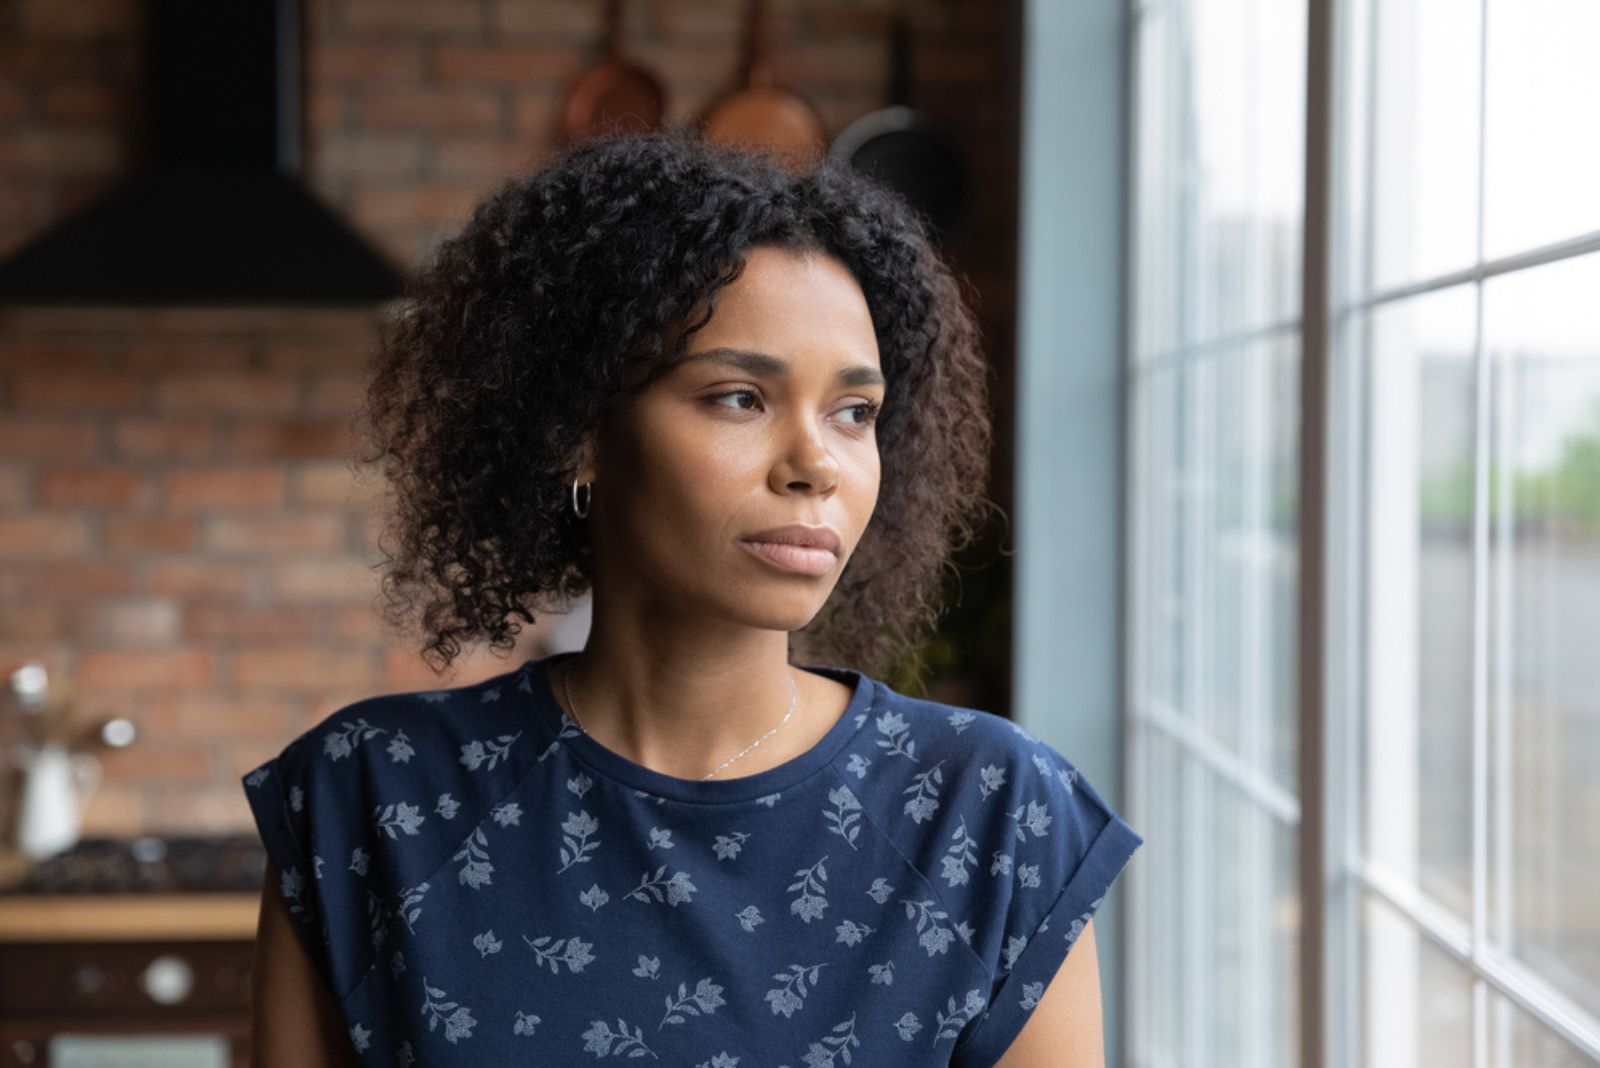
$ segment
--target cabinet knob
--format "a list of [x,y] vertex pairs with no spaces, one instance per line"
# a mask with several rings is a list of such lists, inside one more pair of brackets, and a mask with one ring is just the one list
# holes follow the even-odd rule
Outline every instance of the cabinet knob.
[[105,985],[105,973],[97,966],[90,964],[84,964],[73,968],[71,975],[71,982],[75,993],[82,995],[93,995],[99,992]]
[[173,955],[164,955],[154,959],[140,975],[139,984],[151,999],[163,1004],[177,1004],[188,998],[194,987],[194,973],[189,964],[181,958]]

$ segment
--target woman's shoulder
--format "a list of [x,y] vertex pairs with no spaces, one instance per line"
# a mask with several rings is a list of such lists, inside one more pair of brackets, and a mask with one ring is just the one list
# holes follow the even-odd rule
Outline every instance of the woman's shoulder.
[[1030,763],[1041,770],[1076,777],[1076,769],[1062,753],[1020,724],[1000,714],[974,707],[905,694],[883,680],[876,680],[876,699],[869,708],[870,723],[863,723],[863,732],[880,754],[903,767],[923,764],[940,769],[941,777],[992,763],[1002,770]]
[[374,798],[394,805],[429,803],[429,807],[446,811],[469,800],[462,795],[502,785],[520,750],[534,745],[532,719],[514,698],[515,688],[526,676],[518,669],[478,682],[456,687],[375,695],[344,704],[288,741],[278,756],[243,778],[247,788],[274,771],[298,781],[286,783],[285,790],[344,792],[357,788]]
[[1080,836],[1096,834],[1117,815],[1071,758],[1037,734],[1006,716],[972,707],[904,694],[884,683],[844,762],[864,788],[903,799],[896,810],[887,814],[888,824],[909,835],[929,825],[945,832],[947,822],[984,829],[994,837],[997,848],[1047,835],[1052,824]]
[[1142,840],[1064,753],[1017,722],[987,711],[899,693],[885,683],[862,730],[838,767],[848,786],[931,887],[955,932],[971,949],[988,978],[984,1013],[973,1018],[958,1043],[959,1050],[985,1052],[993,1062],[1017,1033],[1047,982]]
[[382,915],[405,890],[428,878],[459,844],[463,836],[509,793],[537,756],[538,732],[516,690],[527,678],[520,667],[477,683],[450,688],[376,695],[343,705],[290,740],[279,753],[241,778],[263,845],[280,875],[291,914],[321,936],[322,965],[334,990],[345,990],[361,966],[363,936],[340,938],[329,926],[330,915]]
[[525,665],[481,681],[452,687],[371,695],[340,706],[286,743],[276,760],[329,768],[360,767],[366,780],[389,769],[404,777],[417,780],[423,772],[460,766],[472,771],[497,767],[509,754],[510,745],[525,737],[532,720],[513,695],[519,685],[526,689]]

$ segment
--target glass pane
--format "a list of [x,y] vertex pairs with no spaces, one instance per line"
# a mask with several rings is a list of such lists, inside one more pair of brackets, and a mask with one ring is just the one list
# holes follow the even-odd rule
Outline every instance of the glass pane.
[[1294,836],[1224,779],[1209,771],[1201,773],[1215,821],[1210,859],[1198,875],[1210,891],[1210,925],[1195,988],[1212,1023],[1207,1064],[1218,1066],[1277,1066],[1294,1062],[1297,1039],[1297,905]]
[[1133,700],[1135,708],[1149,708],[1153,703],[1170,710],[1180,709],[1182,618],[1181,518],[1183,503],[1176,368],[1167,365],[1136,373],[1133,383],[1133,428],[1132,485],[1135,558],[1132,573],[1135,638],[1131,651]]
[[1185,101],[1190,130],[1192,179],[1186,215],[1193,249],[1184,277],[1193,287],[1189,341],[1209,341],[1299,317],[1304,161],[1305,4],[1276,0],[1215,0],[1189,7],[1190,32]]
[[1369,129],[1377,119],[1371,104],[1377,70],[1372,57],[1377,12],[1371,10],[1376,0],[1350,0],[1332,5],[1339,45],[1335,52],[1338,68],[1334,75],[1341,92],[1334,104],[1339,117],[1335,128],[1338,135],[1330,160],[1332,193],[1330,242],[1339,253],[1332,257],[1329,292],[1336,311],[1367,295],[1372,259],[1363,246],[1369,235],[1370,200],[1375,191],[1369,188],[1376,136]]
[[1196,346],[1294,321],[1299,315],[1303,202],[1305,4],[1278,0],[1217,0],[1204,4],[1151,5],[1140,11],[1135,185],[1136,313],[1131,318],[1135,359],[1144,360],[1179,353]]
[[1133,922],[1137,932],[1133,940],[1143,949],[1136,967],[1142,1027],[1132,1035],[1137,1060],[1152,1065],[1183,1064],[1181,1053],[1186,1047],[1186,1015],[1192,1007],[1185,983],[1186,965],[1185,911],[1189,906],[1189,895],[1179,890],[1187,885],[1186,861],[1196,853],[1193,844],[1186,839],[1183,770],[1176,744],[1161,732],[1147,728],[1140,732],[1144,793],[1138,800],[1149,843],[1160,845],[1150,851],[1146,861],[1140,914]]
[[1471,915],[1471,772],[1473,580],[1472,524],[1476,389],[1473,357],[1477,291],[1461,286],[1377,308],[1370,320],[1369,391],[1368,682],[1362,765],[1365,780],[1363,821],[1367,855],[1393,876],[1415,884],[1465,919]]
[[1140,311],[1128,320],[1134,362],[1180,350],[1183,338],[1182,291],[1183,261],[1178,244],[1186,186],[1173,178],[1181,172],[1182,141],[1178,131],[1186,113],[1180,94],[1183,83],[1177,8],[1168,4],[1150,4],[1141,11],[1138,22],[1138,83],[1135,89],[1135,171],[1132,181],[1135,217],[1133,254],[1136,274],[1133,301]]
[[1145,1029],[1137,1036],[1141,1063],[1181,1065],[1185,1068],[1274,1068],[1294,1062],[1297,1042],[1298,909],[1295,835],[1244,797],[1231,783],[1184,753],[1158,731],[1147,734],[1149,823],[1171,848],[1154,855],[1145,881],[1150,899],[1144,928],[1141,995],[1149,1006]]
[[1600,40],[1600,5],[1591,0],[1489,0],[1485,184],[1485,258],[1490,259],[1600,229],[1600,138],[1594,136],[1594,102],[1600,98],[1600,65],[1595,62],[1596,45]]
[[[1129,313],[1132,384],[1131,459],[1130,693],[1136,710],[1169,712],[1291,793],[1297,788],[1295,670],[1297,610],[1298,351],[1304,146],[1305,0],[1170,0],[1136,5],[1132,212],[1134,270]],[[1135,1056],[1149,1065],[1279,1066],[1294,1061],[1298,1023],[1296,835],[1224,776],[1148,722],[1138,732],[1135,756],[1146,786],[1138,800],[1158,847],[1138,915]]]
[[1491,992],[1490,1029],[1491,1068],[1592,1068],[1596,1062],[1566,1042],[1515,1004],[1497,993]]
[[1491,279],[1485,287],[1485,341],[1496,372],[1497,491],[1509,499],[1497,513],[1497,571],[1495,708],[1501,729],[1494,741],[1495,781],[1504,787],[1495,797],[1491,930],[1512,952],[1591,1014],[1600,1011],[1600,797],[1595,784],[1600,758],[1600,450],[1600,253]]
[[1238,521],[1240,493],[1230,461],[1237,450],[1229,439],[1240,409],[1234,397],[1236,360],[1219,355],[1195,360],[1184,369],[1188,385],[1187,410],[1193,417],[1189,442],[1193,492],[1185,530],[1192,564],[1186,600],[1194,623],[1188,631],[1187,670],[1190,687],[1187,694],[1205,731],[1231,752],[1239,751],[1240,721],[1237,699],[1237,653],[1243,640],[1239,604],[1240,581],[1237,566],[1224,558]]
[[1262,653],[1269,733],[1265,758],[1256,762],[1266,767],[1276,782],[1292,793],[1299,794],[1298,697],[1299,519],[1300,352],[1298,338],[1290,336],[1269,344],[1270,378],[1265,401],[1262,470],[1263,481],[1262,540],[1268,561],[1262,581],[1264,602],[1262,614],[1269,639]]
[[1469,267],[1477,260],[1477,238],[1481,7],[1456,0],[1376,0],[1371,13],[1376,17],[1375,109],[1373,203],[1373,287],[1379,290]]
[[1361,914],[1360,949],[1360,1043],[1362,1068],[1415,1068],[1420,1065],[1472,1066],[1472,974],[1379,898],[1364,893]]
[[1295,665],[1297,558],[1298,344],[1290,335],[1226,350],[1196,362],[1188,371],[1196,391],[1188,406],[1201,421],[1192,449],[1200,478],[1190,527],[1197,546],[1194,600],[1200,625],[1192,633],[1191,663],[1201,721],[1223,746],[1291,791],[1297,786]]

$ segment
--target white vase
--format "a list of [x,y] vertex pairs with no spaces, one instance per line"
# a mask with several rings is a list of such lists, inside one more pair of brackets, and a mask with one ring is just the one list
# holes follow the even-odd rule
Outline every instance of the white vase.
[[59,742],[52,742],[38,749],[26,768],[17,829],[17,846],[22,853],[35,860],[42,860],[72,847],[79,841],[82,814],[100,784],[100,760],[89,754],[75,755]]

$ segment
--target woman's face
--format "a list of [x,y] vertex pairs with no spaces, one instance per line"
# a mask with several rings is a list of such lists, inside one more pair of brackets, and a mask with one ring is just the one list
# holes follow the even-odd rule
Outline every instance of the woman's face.
[[[873,409],[885,397],[875,333],[864,294],[845,266],[821,253],[806,257],[764,246],[750,252],[741,277],[720,291],[713,317],[689,339],[686,361],[656,381],[613,421],[600,440],[598,463],[581,477],[595,479],[589,525],[594,554],[596,598],[637,597],[652,615],[691,615],[749,627],[800,630],[820,611],[872,516],[879,490],[880,468]],[[768,559],[748,543],[754,534],[792,524],[832,527],[839,541],[837,553],[775,553],[799,568]]]

